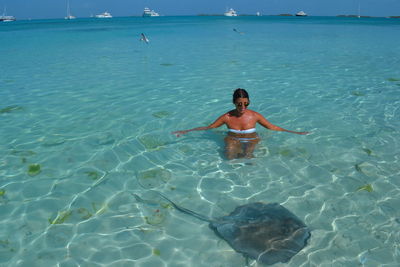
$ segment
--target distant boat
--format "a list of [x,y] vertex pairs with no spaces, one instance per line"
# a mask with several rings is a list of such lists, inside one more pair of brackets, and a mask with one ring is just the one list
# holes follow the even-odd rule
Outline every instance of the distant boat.
[[145,7],[142,15],[144,17],[155,17],[160,16],[159,13],[158,13],[153,10],[151,10],[147,7]]
[[256,16],[261,16],[261,13],[260,12],[256,12]]
[[75,19],[76,17],[72,15],[71,16],[70,9],[69,0],[67,0],[67,8],[66,13],[68,15],[64,18],[67,20]]
[[300,11],[294,15],[299,16],[303,17],[308,16],[304,11]]
[[238,16],[236,12],[233,8],[231,8],[223,14],[225,15],[223,16],[230,16],[228,17]]
[[17,19],[13,16],[7,16],[6,13],[6,7],[4,7],[3,15],[0,16],[0,21],[7,22],[15,21]]
[[97,18],[112,18],[112,15],[108,12],[107,11],[105,12],[94,16]]

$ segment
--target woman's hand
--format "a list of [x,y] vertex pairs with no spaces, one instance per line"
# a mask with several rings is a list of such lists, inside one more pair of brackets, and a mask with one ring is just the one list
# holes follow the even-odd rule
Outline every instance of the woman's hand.
[[176,137],[180,137],[182,135],[187,133],[189,131],[187,130],[184,130],[180,131],[176,131],[171,133],[176,135]]

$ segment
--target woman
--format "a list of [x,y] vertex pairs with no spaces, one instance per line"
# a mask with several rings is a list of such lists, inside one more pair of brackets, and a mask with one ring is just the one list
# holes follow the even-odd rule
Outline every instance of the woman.
[[173,132],[178,137],[191,131],[207,130],[219,127],[224,124],[226,124],[228,128],[228,134],[225,140],[226,147],[225,149],[227,158],[230,159],[241,157],[252,157],[255,146],[260,140],[256,132],[256,124],[258,123],[268,129],[276,131],[283,131],[303,135],[309,132],[296,132],[284,129],[271,123],[260,114],[247,108],[250,103],[248,94],[246,90],[239,88],[234,91],[233,98],[233,102],[236,108],[222,115],[214,122],[208,126]]

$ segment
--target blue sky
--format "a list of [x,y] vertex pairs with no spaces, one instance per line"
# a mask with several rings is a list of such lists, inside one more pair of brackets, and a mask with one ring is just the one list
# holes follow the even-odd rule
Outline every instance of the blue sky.
[[[321,16],[334,16],[340,14],[357,14],[358,10],[358,6],[360,2],[361,15],[376,16],[387,16],[400,15],[400,0],[69,0],[72,14],[78,17],[88,17],[92,14],[101,13],[105,11],[111,12],[113,16],[125,16],[140,15],[146,6],[157,11],[163,15],[183,15],[212,14],[222,14],[228,7],[232,7],[240,14],[254,14],[258,11],[265,15],[273,15],[283,13],[294,13],[303,10],[310,15]],[[20,19],[33,18],[31,19],[52,18],[61,18],[65,16],[66,10],[66,0],[0,0],[0,11],[5,5],[7,8],[7,14],[12,15]]]

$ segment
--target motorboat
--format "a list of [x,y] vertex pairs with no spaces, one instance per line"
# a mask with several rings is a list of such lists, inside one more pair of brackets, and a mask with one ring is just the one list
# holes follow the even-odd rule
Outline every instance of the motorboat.
[[295,14],[295,16],[299,16],[303,17],[308,16],[304,11],[299,11],[299,12]]
[[67,20],[75,19],[76,17],[72,15],[71,16],[70,10],[69,1],[67,1],[67,8],[66,12],[67,16],[64,18]]
[[147,7],[145,7],[142,15],[144,17],[156,17],[160,16],[159,13],[158,13],[153,10],[151,10]]
[[236,12],[233,8],[231,8],[223,14],[225,15],[223,16],[230,16],[228,17],[238,16]]
[[112,15],[108,12],[107,11],[105,12],[94,16],[97,18],[112,18]]

